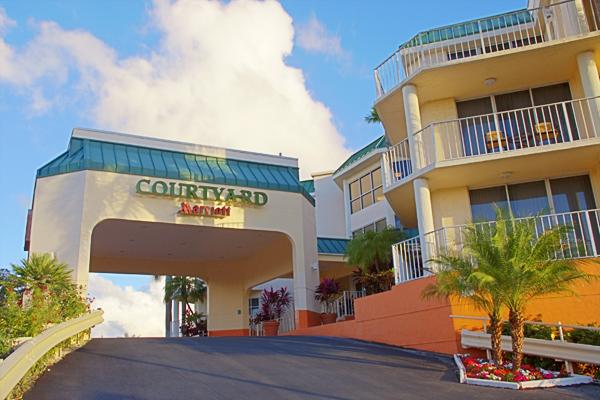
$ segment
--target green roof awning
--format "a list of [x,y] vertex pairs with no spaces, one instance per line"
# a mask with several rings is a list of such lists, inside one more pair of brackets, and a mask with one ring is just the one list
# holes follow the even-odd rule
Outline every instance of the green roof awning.
[[318,254],[324,254],[345,255],[349,239],[335,238],[326,238],[319,237],[317,240]]
[[70,141],[68,150],[36,171],[38,178],[85,170],[92,170],[179,180],[239,186],[271,190],[300,193],[314,205],[314,200],[299,179],[299,168],[241,160],[217,157],[123,144],[73,137]]
[[387,141],[384,135],[382,135],[364,147],[352,154],[334,173],[334,175],[367,156],[372,152],[379,149],[386,148],[388,145]]

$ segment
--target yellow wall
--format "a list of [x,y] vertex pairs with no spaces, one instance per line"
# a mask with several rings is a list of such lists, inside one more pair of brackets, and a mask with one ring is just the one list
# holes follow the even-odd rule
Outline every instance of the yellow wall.
[[457,225],[465,224],[471,222],[471,216],[469,195],[467,187],[457,187],[459,188],[443,189],[434,191],[431,195],[432,199],[432,205],[435,228],[447,227]]

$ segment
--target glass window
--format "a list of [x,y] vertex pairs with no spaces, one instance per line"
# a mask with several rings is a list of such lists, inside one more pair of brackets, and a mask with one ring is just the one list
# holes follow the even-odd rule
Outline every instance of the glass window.
[[596,207],[590,182],[588,175],[564,178],[550,180],[550,183],[555,212],[560,213],[586,210],[591,209],[595,209]]
[[360,198],[351,202],[351,212],[354,213],[360,210],[361,208],[361,200]]
[[350,187],[351,213],[354,213],[379,201],[384,200],[382,183],[381,168],[376,168],[376,169],[356,180],[350,183]]
[[515,218],[533,216],[539,214],[546,214],[550,212],[550,207],[544,181],[537,181],[508,186],[510,205],[511,210]]
[[355,199],[359,197],[360,195],[360,185],[358,179],[350,184],[350,197],[351,199]]
[[362,193],[364,193],[370,190],[371,190],[372,186],[371,182],[371,178],[370,174],[368,174],[360,179],[360,184]]
[[375,226],[374,224],[371,224],[367,225],[363,228],[364,232],[370,232],[375,231]]
[[474,190],[469,192],[471,206],[472,218],[474,222],[495,220],[496,215],[495,211],[496,207],[507,208],[508,206],[506,195],[506,190],[504,186],[490,188]]
[[373,187],[376,188],[382,185],[382,179],[381,172],[381,168],[378,168],[372,172],[372,179]]
[[387,226],[385,218],[380,220],[375,222],[375,230],[378,232],[384,231]]
[[373,196],[372,192],[370,192],[362,196],[362,207],[365,208],[373,204]]

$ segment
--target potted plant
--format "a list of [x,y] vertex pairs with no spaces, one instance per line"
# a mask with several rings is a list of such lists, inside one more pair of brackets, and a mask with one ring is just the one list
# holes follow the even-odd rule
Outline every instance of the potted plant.
[[259,313],[257,315],[257,321],[263,323],[263,332],[264,336],[277,336],[280,322],[279,319],[289,306],[291,301],[291,297],[286,287],[283,287],[278,290],[271,289],[264,289],[261,298],[261,305]]
[[339,284],[332,278],[324,278],[317,287],[315,291],[315,299],[322,304],[324,310],[321,314],[321,320],[322,324],[326,324],[335,323],[337,319],[337,314],[336,314],[333,306],[335,301],[338,297],[340,292]]

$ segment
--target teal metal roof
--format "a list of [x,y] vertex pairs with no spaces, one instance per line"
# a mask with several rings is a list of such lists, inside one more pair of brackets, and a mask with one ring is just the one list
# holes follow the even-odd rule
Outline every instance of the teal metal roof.
[[317,240],[318,253],[325,254],[330,254],[345,255],[347,246],[350,240],[349,239],[331,238],[323,238],[319,237]]
[[300,184],[306,189],[308,193],[314,193],[315,191],[315,189],[314,180],[302,180],[304,181],[300,181]]
[[350,156],[334,173],[334,175],[338,172],[357,162],[368,155],[373,151],[379,149],[386,148],[388,145],[387,141],[384,135],[382,135],[375,140],[359,150]]
[[445,40],[468,36],[521,24],[532,22],[533,18],[531,12],[525,9],[510,12],[479,19],[468,21],[433,29],[419,33],[411,39],[400,46],[400,48],[406,48],[443,41]]
[[68,150],[36,171],[39,178],[83,170],[93,170],[188,181],[192,181],[300,193],[314,205],[314,199],[300,182],[298,168],[216,157],[122,144],[79,138],[71,138]]

